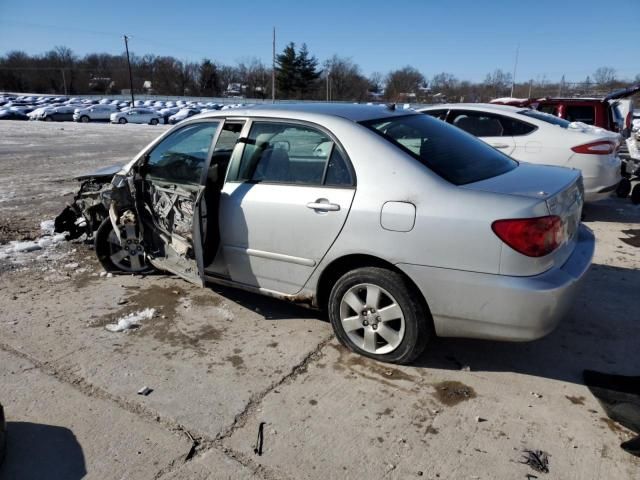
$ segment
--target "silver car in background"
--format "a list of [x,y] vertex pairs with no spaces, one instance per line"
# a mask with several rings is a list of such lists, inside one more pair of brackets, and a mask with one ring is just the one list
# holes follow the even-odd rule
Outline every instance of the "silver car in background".
[[550,332],[571,307],[579,284],[591,264],[595,236],[580,223],[583,201],[580,171],[557,167],[521,164],[461,130],[426,115],[379,106],[324,104],[257,106],[203,114],[185,120],[146,147],[100,193],[109,214],[96,233],[96,254],[107,271],[139,272],[151,268],[172,272],[200,285],[210,281],[326,309],[338,339],[354,351],[382,361],[406,363],[416,358],[434,335],[520,341],[536,339]]

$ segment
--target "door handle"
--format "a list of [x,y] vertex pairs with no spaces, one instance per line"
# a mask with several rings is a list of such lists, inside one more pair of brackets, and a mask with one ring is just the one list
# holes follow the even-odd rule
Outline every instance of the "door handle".
[[340,211],[340,205],[336,204],[330,203],[326,200],[320,199],[313,202],[307,203],[306,207],[313,210],[322,211]]
[[504,149],[509,148],[509,145],[505,144],[492,144],[493,147],[499,149]]

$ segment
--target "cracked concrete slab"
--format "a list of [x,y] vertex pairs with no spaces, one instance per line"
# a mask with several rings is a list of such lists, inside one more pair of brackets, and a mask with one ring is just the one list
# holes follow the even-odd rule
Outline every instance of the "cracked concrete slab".
[[160,425],[146,421],[106,400],[90,399],[70,385],[42,372],[26,359],[0,350],[0,400],[4,404],[8,425],[8,446],[6,459],[0,469],[0,478],[13,479],[30,479],[43,478],[72,480],[83,478],[91,479],[122,478],[153,479],[158,471],[169,466],[173,461],[182,463],[191,445],[185,438],[168,431]]
[[197,458],[159,477],[158,480],[238,480],[261,479],[260,475],[224,453],[214,449],[210,449]]
[[[608,419],[580,380],[583,368],[637,375],[640,365],[636,351],[640,328],[633,314],[640,278],[638,244],[640,208],[615,198],[585,208],[587,224],[594,229],[598,241],[594,265],[573,311],[550,336],[535,343],[511,344],[451,339],[436,341],[412,367],[384,365],[347,353],[331,339],[331,327],[314,313],[288,304],[231,289],[194,287],[178,279],[162,275],[102,277],[90,245],[63,242],[49,249],[0,259],[0,347],[11,360],[8,364],[0,360],[0,376],[6,375],[5,364],[34,365],[0,385],[0,401],[21,405],[22,418],[56,417],[56,427],[67,428],[90,455],[88,464],[105,479],[140,478],[121,474],[125,466],[162,479],[221,478],[382,478],[520,478],[533,471],[518,463],[523,448],[543,449],[551,454],[549,478],[637,478],[640,461],[620,451],[618,444],[630,433]],[[0,242],[38,235],[39,223],[58,213],[77,186],[70,176],[130,157],[161,130],[150,127],[2,122],[0,157],[4,167],[0,185]],[[153,451],[146,460],[105,442],[126,428],[117,420],[112,427],[99,412],[112,410],[131,420],[122,445],[141,442]],[[157,315],[129,333],[109,333],[103,326],[147,307],[157,308]],[[93,459],[106,447],[127,465],[102,463],[95,467]],[[259,422],[265,421],[263,456],[253,453]],[[190,462],[181,463],[191,445],[190,434],[199,446]],[[135,393],[145,384],[154,390],[146,397]],[[149,444],[138,433],[153,430]],[[144,463],[156,456],[165,460],[157,465]],[[20,191],[8,196],[16,185]]]
[[[550,453],[552,478],[632,478],[640,466],[640,462],[616,447],[630,432],[620,429],[612,432],[597,403],[583,386],[562,384],[550,379],[533,379],[514,374],[489,374],[485,372],[447,371],[431,368],[400,367],[383,364],[354,355],[333,342],[317,361],[309,365],[305,375],[272,391],[224,444],[233,451],[247,456],[274,473],[275,478],[479,478],[525,478],[526,473],[536,473],[521,463],[523,449],[541,449]],[[264,437],[264,454],[260,457],[251,454],[259,422],[266,422]]]
[[[88,276],[83,282],[70,278],[21,286],[21,294],[0,298],[0,311],[12,313],[0,316],[0,340],[72,379],[81,378],[88,386],[99,388],[136,408],[144,409],[150,416],[158,415],[195,433],[213,439],[234,421],[247,404],[285,376],[325,338],[331,334],[329,325],[317,318],[317,314],[266,298],[256,298],[254,308],[268,313],[260,313],[246,308],[232,300],[234,292],[224,297],[211,290],[198,288],[176,278],[118,276],[106,278]],[[125,333],[108,332],[103,326],[122,316],[148,307],[157,308],[156,317],[143,322],[139,328]],[[149,396],[140,396],[136,393],[143,385],[154,389]],[[86,301],[91,298],[92,308],[87,312]],[[43,297],[60,299],[52,302],[42,301]],[[28,329],[29,342],[23,341]]]

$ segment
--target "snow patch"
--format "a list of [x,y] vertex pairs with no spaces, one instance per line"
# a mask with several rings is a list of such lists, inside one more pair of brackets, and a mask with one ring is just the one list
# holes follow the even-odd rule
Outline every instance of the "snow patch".
[[130,314],[120,318],[115,324],[109,324],[105,327],[108,331],[115,332],[120,332],[128,330],[135,327],[138,327],[142,321],[151,319],[155,314],[156,310],[153,308],[146,308],[146,309],[136,312]]

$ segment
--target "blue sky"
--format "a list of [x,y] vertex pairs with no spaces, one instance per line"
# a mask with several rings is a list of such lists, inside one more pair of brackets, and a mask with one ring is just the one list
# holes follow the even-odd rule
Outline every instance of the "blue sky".
[[322,60],[334,54],[352,58],[367,75],[374,71],[386,72],[407,65],[413,65],[428,77],[444,71],[465,79],[477,81],[496,68],[512,72],[516,48],[520,44],[517,80],[539,79],[558,80],[564,73],[567,80],[582,80],[600,66],[612,66],[622,78],[631,78],[640,73],[640,0],[619,0],[615,3],[597,0],[416,0],[370,1],[326,0],[310,2],[283,0],[242,1],[176,0],[114,0],[102,1],[0,0],[0,53],[19,49],[31,54],[42,53],[57,45],[67,46],[80,55],[93,52],[121,53],[124,49],[121,36],[124,32],[132,36],[130,47],[136,54],[172,55],[183,60],[199,60],[205,57],[228,64],[254,56],[270,64],[272,26],[277,28],[277,50],[281,50],[286,42],[307,43],[312,53]]

